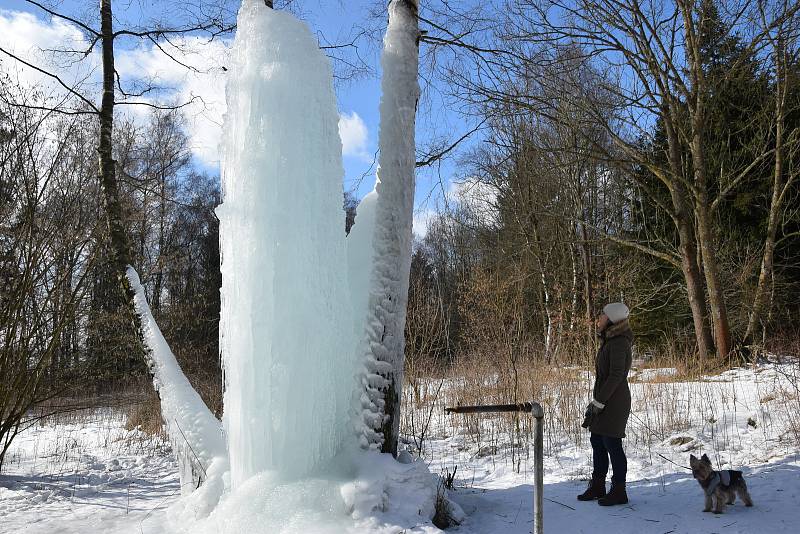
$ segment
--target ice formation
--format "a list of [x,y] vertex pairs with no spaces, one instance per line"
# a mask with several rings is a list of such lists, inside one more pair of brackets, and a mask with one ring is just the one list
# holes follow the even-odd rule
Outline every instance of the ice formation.
[[226,463],[227,453],[221,426],[219,422],[187,379],[162,334],[152,314],[137,272],[129,265],[126,275],[134,295],[134,307],[142,322],[144,342],[149,351],[150,370],[153,375],[154,385],[161,399],[162,414],[171,442],[177,453],[180,470],[182,494],[189,494],[221,465]]
[[373,244],[377,198],[377,193],[373,190],[362,199],[357,208],[356,220],[347,237],[348,273],[355,330],[360,334],[363,332],[365,319],[369,310],[370,281],[373,263]]
[[[399,429],[399,402],[402,384],[404,347],[404,334],[411,254],[412,225],[415,182],[415,119],[419,88],[417,79],[419,33],[416,12],[417,0],[392,1],[389,6],[389,20],[382,56],[382,95],[380,107],[379,164],[375,191],[361,203],[351,235],[359,241],[356,246],[362,250],[368,246],[372,249],[366,315],[357,315],[363,337],[360,346],[360,359],[364,367],[362,379],[367,389],[361,398],[361,420],[358,426],[363,444],[395,453],[396,442],[385,444],[382,428],[391,426],[391,433],[396,439]],[[368,212],[372,235],[367,246],[358,230],[363,209]],[[357,314],[363,313],[360,305],[354,308]],[[396,403],[388,410],[386,403]],[[389,417],[386,413],[394,413],[396,417]]]
[[350,404],[355,387],[355,331],[349,290],[342,196],[343,171],[337,109],[330,64],[308,27],[287,13],[266,8],[261,0],[243,0],[229,70],[222,175],[224,201],[219,210],[223,278],[220,346],[225,374],[224,421],[230,452],[232,490],[263,471],[274,481],[299,479],[331,459],[352,435]]
[[223,205],[218,208],[223,275],[220,345],[225,377],[224,412],[225,443],[221,426],[183,375],[150,312],[138,277],[132,268],[127,272],[151,352],[153,369],[172,443],[178,446],[184,488],[192,491],[201,480],[203,485],[171,508],[170,526],[175,532],[303,534],[374,532],[397,532],[401,525],[416,525],[428,533],[436,488],[425,462],[397,462],[389,455],[377,454],[381,425],[397,423],[385,417],[382,395],[398,391],[402,377],[403,334],[409,264],[414,181],[414,120],[416,100],[417,31],[413,0],[392,2],[382,63],[384,68],[379,175],[374,191],[363,200],[348,240],[341,206],[343,169],[331,67],[308,28],[288,13],[267,9],[260,0],[243,0],[229,70],[222,167]]

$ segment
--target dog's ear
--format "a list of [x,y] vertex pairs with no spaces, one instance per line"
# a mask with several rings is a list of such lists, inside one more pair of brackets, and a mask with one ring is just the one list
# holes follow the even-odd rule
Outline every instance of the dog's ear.
[[692,454],[690,454],[690,464],[694,464],[696,463],[698,459]]
[[710,460],[707,455],[708,454],[703,454],[701,458],[701,461],[705,462],[710,464]]

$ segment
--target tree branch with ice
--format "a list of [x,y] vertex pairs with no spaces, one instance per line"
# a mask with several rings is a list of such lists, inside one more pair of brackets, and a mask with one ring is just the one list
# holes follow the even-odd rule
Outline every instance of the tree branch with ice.
[[134,268],[129,266],[126,275],[133,293],[134,307],[141,320],[143,340],[149,356],[148,361],[155,388],[159,394],[163,418],[171,441],[179,461],[182,493],[189,494],[209,478],[209,469],[214,461],[227,461],[227,450],[220,422],[209,409],[185,376],[153,316],[138,275]]

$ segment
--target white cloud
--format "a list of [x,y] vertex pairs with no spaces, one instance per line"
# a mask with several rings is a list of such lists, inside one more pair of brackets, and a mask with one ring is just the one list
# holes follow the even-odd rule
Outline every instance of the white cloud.
[[436,210],[427,209],[423,210],[415,210],[413,217],[413,233],[420,239],[424,238],[426,235],[431,221],[437,214]]
[[[179,104],[194,101],[182,110],[187,119],[187,132],[194,155],[205,164],[213,166],[219,162],[219,144],[225,107],[225,77],[222,68],[229,59],[229,42],[219,40],[209,41],[196,37],[172,39],[173,45],[161,44],[174,59],[170,58],[152,44],[133,49],[116,48],[115,53],[115,66],[121,77],[125,88],[135,81],[160,88],[136,100],[140,101]],[[80,92],[92,101],[98,102],[101,58],[100,46],[96,46],[88,57],[84,58],[82,52],[89,48],[89,43],[76,26],[60,19],[45,20],[27,12],[0,10],[0,46],[22,59],[55,73],[69,86],[79,86]],[[23,85],[45,90],[48,94],[63,95],[67,92],[55,80],[27,67],[4,54],[0,54],[3,70],[12,74]],[[135,118],[145,118],[152,108],[144,106],[118,106],[117,110],[132,113]],[[53,52],[48,50],[77,50],[73,53]],[[187,69],[177,62],[193,67]]]
[[[72,88],[98,81],[97,69],[100,64],[100,50],[96,47],[88,57],[83,58],[83,51],[88,50],[90,44],[78,28],[60,19],[45,21],[27,12],[0,10],[0,46],[21,59],[57,74],[65,84]],[[27,67],[5,54],[0,54],[4,71],[12,75],[16,81],[23,85],[37,88],[49,94],[63,94],[67,91],[54,79]],[[52,50],[75,51],[65,53]]]
[[459,204],[463,208],[469,211],[473,217],[484,224],[492,224],[497,222],[497,189],[493,185],[485,183],[472,176],[461,181],[454,181],[450,183],[446,194],[448,202],[454,202]]
[[[135,99],[152,103],[181,104],[194,100],[192,104],[181,109],[187,119],[187,131],[193,153],[202,163],[213,167],[218,164],[223,117],[226,109],[225,94],[226,75],[223,69],[230,61],[230,40],[216,40],[209,42],[203,38],[187,36],[162,45],[172,58],[150,43],[133,49],[115,48],[115,65],[124,86],[135,90],[134,82],[159,88]],[[89,48],[89,42],[77,27],[60,19],[46,20],[28,12],[0,10],[0,46],[30,62],[57,73],[69,85],[81,84],[81,93],[99,105],[101,52],[99,44],[86,59],[80,52]],[[365,122],[356,112],[340,113],[339,130],[344,156],[357,158],[370,163],[374,155],[368,152],[369,132]],[[3,71],[14,73],[22,84],[38,87],[56,95],[64,95],[65,90],[54,81],[0,53]],[[150,111],[150,107],[125,105],[116,107],[121,112],[131,113],[136,120],[146,118]],[[46,49],[75,50],[79,52],[70,54],[46,52]]]
[[[474,177],[469,177],[462,180],[449,182],[446,187],[436,200],[436,206],[432,207],[426,202],[416,208],[413,217],[413,233],[420,239],[425,237],[435,219],[449,213],[451,209],[459,208],[461,216],[465,215],[477,223],[492,225],[498,223],[497,196],[497,188],[491,185],[483,182]],[[453,221],[447,216],[446,221]]]
[[[114,64],[124,79],[141,79],[163,88],[157,93],[158,100],[175,104],[193,103],[181,109],[187,120],[188,135],[194,155],[206,165],[215,166],[219,161],[219,148],[223,118],[226,109],[225,88],[226,77],[223,69],[230,57],[230,41],[209,41],[200,38],[189,37],[171,41],[175,44],[166,48],[172,59],[154,46],[119,52]],[[134,106],[136,112],[146,113],[148,108],[141,106]],[[193,68],[185,68],[174,60]]]
[[340,118],[338,127],[340,136],[342,143],[342,150],[343,156],[351,156],[359,158],[366,161],[372,161],[373,157],[367,152],[368,130],[366,125],[361,117],[354,111],[350,113],[340,113]]

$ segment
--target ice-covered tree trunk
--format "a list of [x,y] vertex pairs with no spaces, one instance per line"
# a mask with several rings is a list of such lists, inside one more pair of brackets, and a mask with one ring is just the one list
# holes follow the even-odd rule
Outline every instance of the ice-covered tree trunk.
[[[418,96],[418,52],[419,34],[417,14],[418,0],[393,0],[389,5],[389,20],[382,57],[382,97],[380,106],[379,163],[375,192],[366,200],[373,205],[364,206],[374,211],[374,227],[372,231],[372,257],[368,303],[366,313],[364,349],[365,374],[363,380],[365,391],[361,398],[362,444],[396,455],[404,358],[404,330],[411,258],[412,225],[415,183],[415,119]],[[355,222],[356,237],[364,231],[361,207]]]
[[163,418],[179,463],[182,493],[189,494],[208,478],[213,462],[215,473],[221,463],[227,464],[227,452],[221,424],[209,409],[185,376],[156,323],[146,299],[144,289],[135,270],[129,266],[127,270],[127,279],[132,290],[135,310],[141,320],[143,340],[149,353],[149,362],[155,388],[160,398]]

